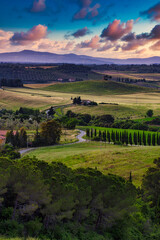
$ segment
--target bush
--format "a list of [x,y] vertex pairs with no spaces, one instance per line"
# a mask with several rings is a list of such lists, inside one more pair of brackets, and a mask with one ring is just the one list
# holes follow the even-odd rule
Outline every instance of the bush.
[[153,110],[149,109],[146,113],[146,114],[148,117],[152,117],[153,115]]
[[25,232],[26,232],[28,236],[34,237],[39,235],[43,228],[43,224],[37,219],[35,220],[30,221],[25,224]]
[[7,236],[14,237],[21,236],[23,232],[24,227],[22,227],[24,226],[16,221],[12,220],[3,220],[5,221],[1,221],[0,224],[0,234]]

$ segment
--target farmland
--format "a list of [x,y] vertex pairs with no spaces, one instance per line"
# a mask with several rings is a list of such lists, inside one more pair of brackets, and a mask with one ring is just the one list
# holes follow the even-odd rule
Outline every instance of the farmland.
[[[140,88],[135,86],[133,88],[129,85],[133,91],[129,92],[128,87],[123,88],[125,84],[119,85],[122,86],[120,90],[119,86],[115,89],[113,84],[106,85],[105,92],[103,89],[103,83],[101,87],[101,82],[98,83],[99,88],[95,82],[90,81],[90,82],[86,84],[92,87],[88,88],[84,84],[82,88],[79,88],[79,94],[73,89],[71,93],[67,92],[60,92],[63,90],[57,86],[60,85],[64,89],[65,84],[60,84],[56,85],[49,86],[50,91],[45,91],[49,87],[41,88],[35,88],[31,88],[31,85],[28,85],[24,88],[5,88],[5,90],[0,90],[0,108],[12,109],[15,110],[22,106],[37,109],[44,110],[51,106],[59,106],[68,104],[72,104],[71,98],[76,97],[80,95],[82,99],[89,99],[98,103],[109,103],[107,104],[100,104],[94,107],[80,106],[70,106],[64,109],[64,112],[71,110],[77,113],[88,113],[92,115],[96,115],[111,114],[118,118],[128,117],[135,118],[144,118],[146,111],[151,108],[154,110],[155,115],[160,115],[160,109],[159,92],[153,92],[153,90],[150,92],[144,88]],[[72,83],[67,83],[68,88],[67,91],[72,87]],[[54,91],[53,87],[56,86],[57,90]],[[83,84],[81,83],[74,83],[77,84]],[[112,105],[117,104],[119,105]]]

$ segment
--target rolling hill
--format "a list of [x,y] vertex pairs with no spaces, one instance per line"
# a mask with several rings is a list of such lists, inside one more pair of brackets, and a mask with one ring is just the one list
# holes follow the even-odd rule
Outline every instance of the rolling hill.
[[72,53],[70,54],[58,54],[46,52],[41,52],[28,50],[24,50],[24,51],[17,52],[1,53],[0,56],[0,62],[25,63],[48,63],[52,64],[59,63],[64,63],[85,64],[95,64],[99,65],[104,64],[151,64],[160,64],[160,58],[159,56],[155,57],[145,58],[138,58],[120,59],[104,58],[87,56],[85,55],[77,55]]
[[68,83],[57,84],[45,87],[43,90],[58,92],[70,93],[85,94],[101,96],[101,95],[105,95],[110,94],[108,95],[117,94],[128,94],[144,92],[150,92],[154,90],[151,90],[151,89],[128,84],[115,82],[109,81],[86,81],[82,82]]

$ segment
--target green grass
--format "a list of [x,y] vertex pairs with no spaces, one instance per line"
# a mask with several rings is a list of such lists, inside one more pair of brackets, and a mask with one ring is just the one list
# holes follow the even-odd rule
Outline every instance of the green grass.
[[110,144],[106,144],[98,142],[87,142],[85,143],[62,146],[47,147],[39,148],[27,154],[31,157],[35,156],[39,159],[49,162],[54,161],[59,161],[74,169],[81,167],[85,168],[89,167],[96,168],[105,174],[112,173],[110,174],[115,174],[119,175],[128,179],[130,172],[132,172],[133,178],[133,182],[136,186],[140,186],[141,184],[142,177],[145,173],[148,168],[153,165],[153,159],[160,157],[159,147],[150,147],[138,146],[134,147],[120,146]]
[[114,94],[112,95],[121,94],[130,94],[142,92],[148,92],[152,91],[146,88],[145,88],[132,85],[120,83],[109,81],[82,81],[84,82],[67,83],[57,84],[53,85],[43,88],[44,90],[51,91],[69,93],[85,94],[94,95],[99,95]]
[[101,105],[101,104],[97,106],[79,106],[75,105],[68,107],[64,109],[64,113],[65,113],[69,110],[70,110],[76,113],[88,114],[92,115],[97,116],[108,114],[113,115],[116,119],[119,118],[125,119],[132,118],[144,118],[145,115],[147,110],[144,106],[140,105],[115,105],[111,104]]

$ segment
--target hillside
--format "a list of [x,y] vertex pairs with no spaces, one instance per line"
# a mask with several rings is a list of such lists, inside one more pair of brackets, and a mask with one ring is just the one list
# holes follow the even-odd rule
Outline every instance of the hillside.
[[153,64],[159,64],[160,62],[160,57],[156,56],[148,58],[137,58],[119,59],[107,58],[95,57],[84,55],[79,55],[71,53],[69,54],[58,54],[47,52],[41,52],[28,50],[24,50],[19,52],[15,52],[1,53],[0,56],[0,62],[19,63],[64,63],[85,64],[94,64],[98,65],[105,64],[120,64],[124,65],[129,64],[148,64],[146,65]]
[[132,85],[121,83],[109,81],[86,81],[82,82],[69,83],[57,84],[53,85],[43,88],[43,90],[59,92],[70,93],[84,94],[95,95],[102,95],[111,94],[109,95],[116,94],[130,94],[144,92],[149,92],[153,91],[151,90],[150,89]]

